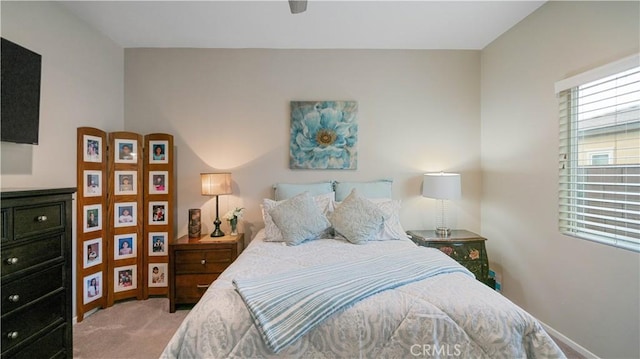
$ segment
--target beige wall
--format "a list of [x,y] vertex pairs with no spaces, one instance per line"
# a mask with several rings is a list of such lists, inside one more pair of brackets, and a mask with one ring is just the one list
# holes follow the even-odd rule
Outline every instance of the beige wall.
[[[2,36],[42,55],[41,96],[39,142],[37,146],[0,142],[2,167],[0,179],[2,188],[57,187],[76,187],[76,129],[83,126],[94,127],[109,131],[121,130],[124,125],[123,108],[124,78],[124,50],[54,2],[15,2],[1,1],[0,6]],[[73,298],[75,298],[75,254],[73,260]],[[75,249],[76,237],[74,232],[73,247]],[[75,299],[72,309],[75,317]]]
[[[270,185],[277,182],[306,182],[328,179],[351,180],[394,179],[394,197],[405,200],[401,219],[407,229],[433,227],[434,201],[420,197],[423,171],[455,171],[463,173],[463,200],[456,203],[457,227],[480,231],[489,238],[489,257],[493,267],[502,272],[505,295],[566,336],[602,357],[638,357],[640,260],[638,254],[559,235],[557,231],[557,106],[552,84],[556,81],[638,51],[638,3],[554,2],[545,5],[483,51],[341,51],[134,49],[124,51],[55,3],[1,1],[2,35],[43,54],[43,84],[40,146],[2,144],[2,186],[75,186],[75,128],[83,125],[110,131],[127,130],[141,133],[168,132],[176,138],[178,234],[185,234],[188,208],[202,208],[210,223],[213,201],[199,195],[199,172],[230,169],[234,179],[234,195],[221,197],[221,212],[238,205],[248,208],[243,230],[253,234],[262,226],[258,206],[260,199],[271,195]],[[330,99],[358,100],[360,106],[359,167],[357,171],[293,171],[288,169],[289,100]]]
[[639,2],[549,2],[487,47],[482,53],[482,110],[481,121],[483,190],[482,205],[482,234],[489,238],[488,249],[492,265],[502,271],[504,294],[544,322],[598,356],[605,358],[640,358],[640,332],[640,254],[561,235],[557,231],[558,133],[557,101],[554,92],[554,82],[637,52],[640,42]]
[[[479,162],[479,51],[249,50],[191,49],[126,49],[125,54],[125,130],[141,133],[164,132],[174,134],[176,151],[178,234],[186,234],[188,208],[202,208],[204,230],[211,232],[215,200],[200,195],[199,173],[211,171],[231,171],[233,180],[233,195],[220,197],[220,215],[234,207],[247,207],[247,212],[239,228],[252,236],[263,226],[259,205],[263,198],[272,196],[271,186],[278,182],[308,182],[324,180],[374,180],[388,177],[394,180],[393,197],[403,200],[402,223],[408,228],[433,228],[435,201],[421,197],[422,174],[426,171],[454,171],[462,173],[464,199],[455,203],[458,227],[479,231],[479,193],[480,185]],[[288,103],[293,100],[354,100],[359,102],[358,169],[353,171],[289,170],[288,163],[290,116]]]
[[1,1],[1,36],[42,55],[41,95],[39,133],[39,142],[38,146],[1,142],[0,148],[2,159],[1,188],[30,187],[72,187],[76,185],[76,128],[83,126],[95,127],[108,131],[121,130],[124,125],[123,108],[123,80],[124,56],[123,49],[54,2],[21,2]]

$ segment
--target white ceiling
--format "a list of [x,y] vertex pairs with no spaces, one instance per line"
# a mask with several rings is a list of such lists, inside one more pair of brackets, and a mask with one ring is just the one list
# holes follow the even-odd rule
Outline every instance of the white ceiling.
[[125,48],[146,47],[250,48],[312,49],[481,49],[542,5],[545,1],[355,1],[309,0],[306,13],[291,15],[287,0],[252,1],[236,0],[232,1],[60,1],[68,9]]

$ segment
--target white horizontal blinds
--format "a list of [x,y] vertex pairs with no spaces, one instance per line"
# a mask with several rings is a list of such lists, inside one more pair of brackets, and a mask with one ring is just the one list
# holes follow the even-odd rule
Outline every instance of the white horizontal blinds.
[[560,139],[559,228],[564,233],[640,252],[640,67],[636,66],[610,76],[559,91]]

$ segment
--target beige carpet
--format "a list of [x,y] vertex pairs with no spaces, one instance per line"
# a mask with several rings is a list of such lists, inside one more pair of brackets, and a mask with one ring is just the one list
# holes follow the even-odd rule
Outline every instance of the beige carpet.
[[135,359],[158,358],[176,330],[188,313],[188,309],[178,310],[174,313],[169,313],[169,300],[165,298],[152,298],[141,301],[133,300],[117,303],[113,306],[105,309],[101,309],[89,316],[73,327],[73,357],[81,359],[118,359],[122,358]]
[[[150,358],[157,359],[172,336],[188,313],[189,309],[179,309],[174,313],[169,313],[169,302],[167,298],[152,298],[142,301],[133,300],[124,302],[120,302],[109,308],[100,310],[86,318],[80,323],[73,326],[74,358],[83,359],[143,359]],[[569,359],[584,359],[584,357],[569,347],[557,341]]]

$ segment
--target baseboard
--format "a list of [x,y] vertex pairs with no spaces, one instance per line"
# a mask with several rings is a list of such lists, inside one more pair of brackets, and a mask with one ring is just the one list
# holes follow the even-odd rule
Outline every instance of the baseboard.
[[600,359],[600,358],[572,340],[543,322],[539,321],[546,331],[555,338],[561,341],[568,346],[586,358],[591,359]]
[[[93,314],[99,310],[99,308],[94,308],[84,313],[84,318],[85,318]],[[78,324],[77,317],[78,316],[74,316],[72,321],[72,325],[74,325]]]

